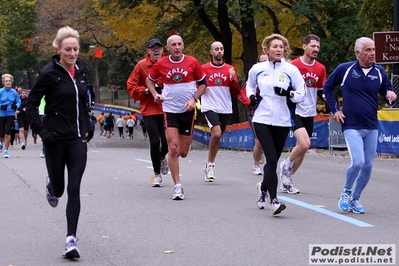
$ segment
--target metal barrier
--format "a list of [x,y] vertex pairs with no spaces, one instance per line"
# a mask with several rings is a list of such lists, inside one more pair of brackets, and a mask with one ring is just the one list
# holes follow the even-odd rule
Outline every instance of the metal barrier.
[[329,151],[331,156],[333,153],[333,149],[336,148],[347,148],[347,147],[344,135],[342,130],[341,123],[335,122],[333,119],[333,115],[334,114],[330,113],[329,120]]
[[[391,82],[393,86],[394,90],[394,91],[398,96],[399,92],[399,75],[393,74],[392,72],[391,78]],[[389,108],[399,108],[399,101],[397,101]]]

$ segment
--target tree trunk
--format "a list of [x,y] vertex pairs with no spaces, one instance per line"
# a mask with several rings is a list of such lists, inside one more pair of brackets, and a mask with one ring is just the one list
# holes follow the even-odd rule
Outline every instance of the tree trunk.
[[[241,58],[243,62],[244,72],[246,81],[248,78],[248,73],[250,69],[256,61],[258,55],[257,48],[257,42],[255,25],[254,18],[254,12],[252,6],[252,0],[240,0],[239,2],[240,8],[242,32],[241,30],[243,51]],[[247,110],[241,106],[241,108],[238,108],[237,100],[236,98],[235,104],[233,101],[233,105],[237,111],[233,115],[233,121],[238,122],[242,122],[247,121]]]
[[244,69],[245,79],[247,79],[249,70],[256,62],[258,52],[257,51],[257,42],[255,25],[254,18],[254,11],[252,5],[252,0],[241,0],[239,1],[241,17],[242,33],[241,31],[243,49],[242,58]]

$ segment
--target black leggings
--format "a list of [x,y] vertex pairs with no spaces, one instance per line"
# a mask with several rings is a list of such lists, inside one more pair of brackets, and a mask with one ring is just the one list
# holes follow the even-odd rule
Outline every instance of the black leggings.
[[145,116],[143,117],[146,127],[149,138],[150,144],[150,154],[153,167],[155,175],[160,173],[161,158],[165,156],[168,152],[168,147],[165,134],[164,117],[163,113],[158,115]]
[[123,137],[123,127],[118,127],[119,137]]
[[63,195],[65,188],[65,166],[67,167],[68,175],[67,193],[68,199],[66,208],[67,230],[67,235],[76,234],[81,205],[80,204],[80,187],[82,176],[86,167],[87,155],[87,146],[86,142],[82,142],[83,138],[76,139],[58,141],[56,146],[50,147],[44,144],[45,157],[47,169],[50,180],[50,185],[48,189],[50,193],[58,198]]
[[14,122],[15,116],[6,116],[4,117],[0,117],[0,138],[4,138],[7,133],[7,135],[11,134],[11,130],[14,130]]
[[254,122],[254,127],[257,137],[260,142],[264,152],[266,159],[266,163],[264,166],[264,172],[262,184],[261,189],[264,191],[268,191],[271,199],[276,198],[277,196],[277,189],[278,181],[276,169],[277,169],[277,164],[280,157],[286,141],[289,131],[290,127],[280,127],[262,124]]

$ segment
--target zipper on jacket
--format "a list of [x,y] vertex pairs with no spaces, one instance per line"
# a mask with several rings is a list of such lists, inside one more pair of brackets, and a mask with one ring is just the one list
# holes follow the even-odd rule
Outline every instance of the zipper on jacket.
[[68,70],[58,62],[56,63],[59,65],[67,72],[71,79],[74,85],[76,98],[76,117],[77,131],[78,137],[81,137],[80,129],[79,116],[80,116],[79,111],[79,96],[78,89],[76,83],[76,79],[72,77]]

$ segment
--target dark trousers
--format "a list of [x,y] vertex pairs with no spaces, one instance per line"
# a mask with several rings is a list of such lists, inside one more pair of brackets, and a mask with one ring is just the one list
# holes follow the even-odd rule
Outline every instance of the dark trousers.
[[44,144],[45,157],[47,169],[50,180],[49,191],[53,196],[60,197],[63,195],[65,188],[65,166],[68,172],[67,195],[68,197],[66,209],[67,227],[67,236],[74,234],[76,235],[77,228],[81,205],[80,204],[80,186],[82,177],[86,166],[87,156],[87,142],[82,142],[84,138],[80,138],[76,139],[58,141],[56,146],[52,146],[50,147]]
[[119,136],[122,137],[123,137],[123,127],[118,127]]
[[266,158],[266,163],[264,166],[264,172],[262,185],[261,189],[264,191],[268,191],[271,199],[276,198],[278,181],[277,174],[277,164],[283,150],[289,131],[290,127],[281,127],[262,124],[254,122],[256,123],[253,123],[256,135],[261,144],[264,153]]
[[168,147],[166,138],[165,134],[164,119],[164,114],[159,115],[145,116],[143,118],[146,126],[149,139],[150,143],[150,154],[153,167],[155,174],[160,174],[160,165],[161,157],[165,157],[168,152]]

